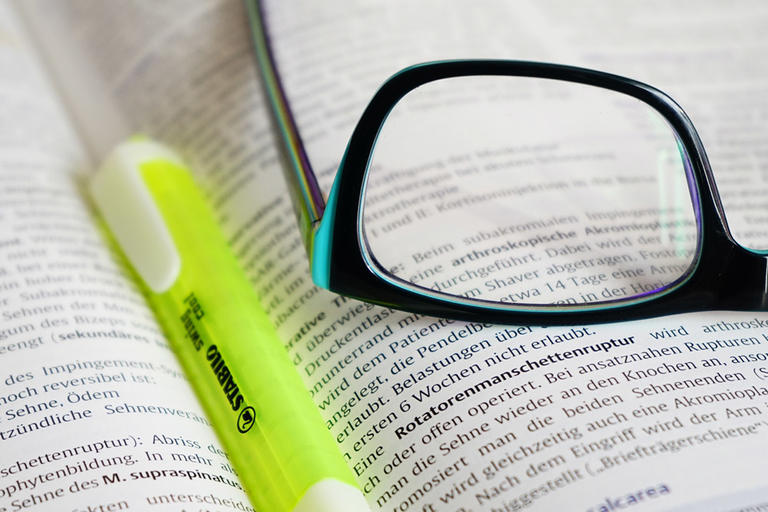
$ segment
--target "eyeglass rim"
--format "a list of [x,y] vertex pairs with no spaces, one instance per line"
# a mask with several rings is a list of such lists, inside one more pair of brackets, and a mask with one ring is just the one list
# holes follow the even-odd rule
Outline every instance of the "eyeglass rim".
[[[468,320],[512,323],[544,321],[549,324],[589,323],[621,320],[726,306],[730,309],[752,309],[765,301],[765,294],[756,290],[727,294],[715,277],[741,267],[743,275],[765,276],[766,255],[741,247],[730,235],[707,157],[700,139],[690,119],[674,100],[656,88],[628,78],[599,71],[559,64],[504,60],[456,60],[418,64],[399,72],[382,85],[362,115],[351,137],[330,195],[324,217],[316,234],[313,255],[313,275],[317,283],[337,293],[384,305],[430,315],[447,316]],[[690,161],[689,179],[699,235],[695,257],[689,272],[659,292],[649,295],[583,305],[504,305],[487,301],[450,297],[383,275],[383,266],[366,256],[365,239],[361,231],[362,199],[368,164],[377,135],[390,110],[409,91],[432,81],[453,77],[479,75],[514,76],[552,79],[601,87],[631,96],[654,108],[670,123]],[[715,255],[729,255],[720,262]]]

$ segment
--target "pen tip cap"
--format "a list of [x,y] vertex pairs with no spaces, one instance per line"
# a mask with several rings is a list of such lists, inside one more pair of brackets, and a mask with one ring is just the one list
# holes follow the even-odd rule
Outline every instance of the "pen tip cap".
[[181,159],[168,148],[146,138],[127,140],[115,148],[90,180],[90,191],[95,203],[128,259],[149,288],[158,294],[166,291],[176,280],[181,268],[181,260],[171,235],[156,204],[141,176],[141,166],[147,162],[167,162],[181,167]]
[[303,496],[292,512],[370,512],[370,508],[359,488],[332,478],[326,478],[312,485]]

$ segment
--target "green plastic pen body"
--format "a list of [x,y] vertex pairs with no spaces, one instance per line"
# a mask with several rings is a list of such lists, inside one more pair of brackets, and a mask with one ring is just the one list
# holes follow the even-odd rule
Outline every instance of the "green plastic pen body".
[[151,153],[138,162],[138,172],[160,214],[178,253],[180,264],[165,290],[148,291],[149,301],[165,329],[172,346],[219,437],[249,497],[259,511],[326,510],[369,510],[353,476],[261,305],[251,284],[239,266],[215,221],[214,216],[188,172],[178,163],[162,157],[153,158]]

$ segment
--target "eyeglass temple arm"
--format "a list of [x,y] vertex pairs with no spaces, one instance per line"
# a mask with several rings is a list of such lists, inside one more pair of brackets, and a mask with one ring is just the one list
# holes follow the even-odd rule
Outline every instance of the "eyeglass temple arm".
[[260,0],[244,0],[248,13],[251,37],[254,47],[257,64],[261,73],[276,125],[279,129],[285,146],[283,170],[289,185],[292,200],[305,248],[311,260],[314,228],[321,218],[325,207],[325,201],[307,156],[279,76],[267,31],[263,8]]

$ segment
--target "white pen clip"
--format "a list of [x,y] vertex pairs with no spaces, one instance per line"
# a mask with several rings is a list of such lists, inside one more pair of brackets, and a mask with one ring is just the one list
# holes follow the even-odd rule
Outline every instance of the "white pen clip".
[[150,289],[157,293],[165,292],[175,281],[181,269],[180,256],[161,214],[139,172],[141,164],[154,160],[165,160],[181,166],[181,160],[174,152],[162,145],[147,139],[133,139],[116,146],[90,181],[89,186],[91,195],[102,215],[133,267]]

